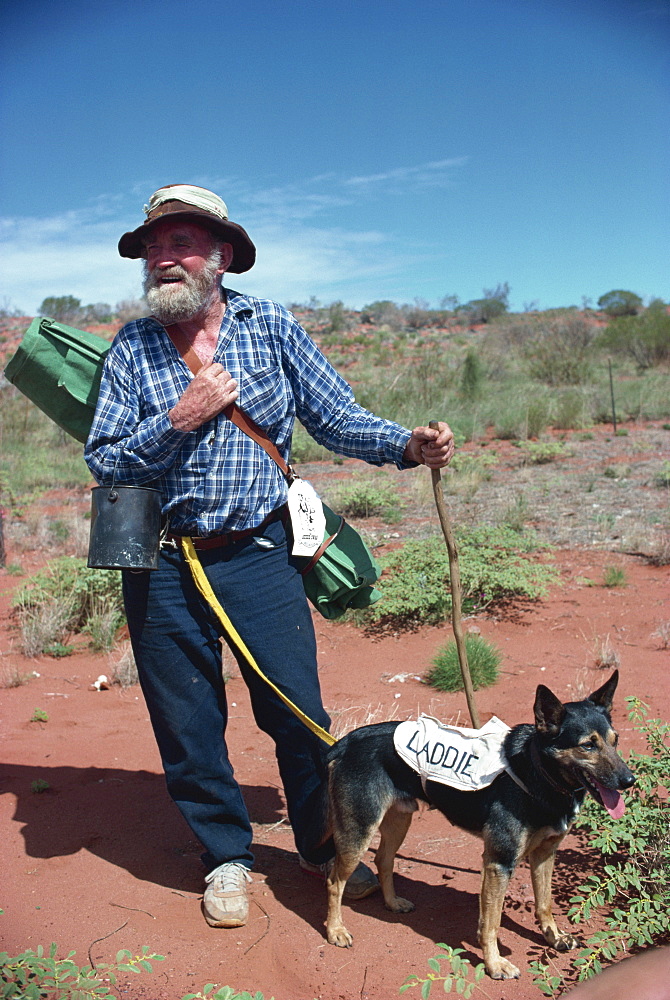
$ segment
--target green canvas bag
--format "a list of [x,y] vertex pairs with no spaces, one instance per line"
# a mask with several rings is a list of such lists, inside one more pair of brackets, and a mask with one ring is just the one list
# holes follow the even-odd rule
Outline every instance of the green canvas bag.
[[95,411],[104,359],[111,346],[107,340],[97,335],[74,328],[45,317],[36,317],[29,326],[18,348],[5,369],[5,377],[65,431],[82,443],[86,441]]
[[318,612],[326,619],[340,618],[348,608],[359,609],[367,608],[381,598],[381,592],[375,589],[374,584],[380,576],[380,570],[371,552],[357,531],[324,503],[323,508],[326,519],[324,543],[301,571],[306,595]]

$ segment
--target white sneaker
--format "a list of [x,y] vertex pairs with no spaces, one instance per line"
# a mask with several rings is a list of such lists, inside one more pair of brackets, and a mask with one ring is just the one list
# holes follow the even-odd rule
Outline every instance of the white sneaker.
[[248,919],[248,910],[247,883],[252,881],[248,868],[237,862],[228,862],[219,866],[207,875],[205,880],[207,884],[202,901],[203,914],[208,924],[213,927],[233,928],[245,925]]

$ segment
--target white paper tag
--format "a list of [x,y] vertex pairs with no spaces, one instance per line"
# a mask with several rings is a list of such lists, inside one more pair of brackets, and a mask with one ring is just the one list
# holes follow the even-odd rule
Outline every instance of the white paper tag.
[[288,491],[288,504],[294,540],[292,553],[297,556],[312,556],[323,542],[326,528],[326,522],[322,502],[309,482],[296,477],[291,484]]
[[506,768],[507,764],[502,745],[510,728],[495,716],[479,730],[447,726],[428,716],[422,714],[417,721],[402,722],[395,731],[394,738],[396,753],[425,780],[434,781],[467,791],[476,790],[487,786]]

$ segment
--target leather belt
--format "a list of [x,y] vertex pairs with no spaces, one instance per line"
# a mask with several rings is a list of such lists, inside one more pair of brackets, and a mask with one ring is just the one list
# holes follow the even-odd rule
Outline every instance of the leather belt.
[[252,528],[242,530],[203,537],[191,536],[169,533],[165,536],[167,541],[178,543],[182,537],[190,537],[196,550],[205,550],[232,545],[250,536],[257,535],[268,525],[278,520],[286,521],[287,513],[286,505],[270,513],[259,525]]

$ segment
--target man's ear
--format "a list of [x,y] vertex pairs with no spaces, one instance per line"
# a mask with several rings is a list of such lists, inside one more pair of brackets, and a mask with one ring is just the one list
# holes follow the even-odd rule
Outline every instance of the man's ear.
[[216,270],[220,274],[226,273],[233,259],[233,246],[229,243],[224,243],[220,245],[220,256],[221,260],[220,267]]
[[550,689],[543,685],[538,685],[534,704],[535,724],[538,732],[549,736],[557,735],[566,712],[564,705],[553,693]]

